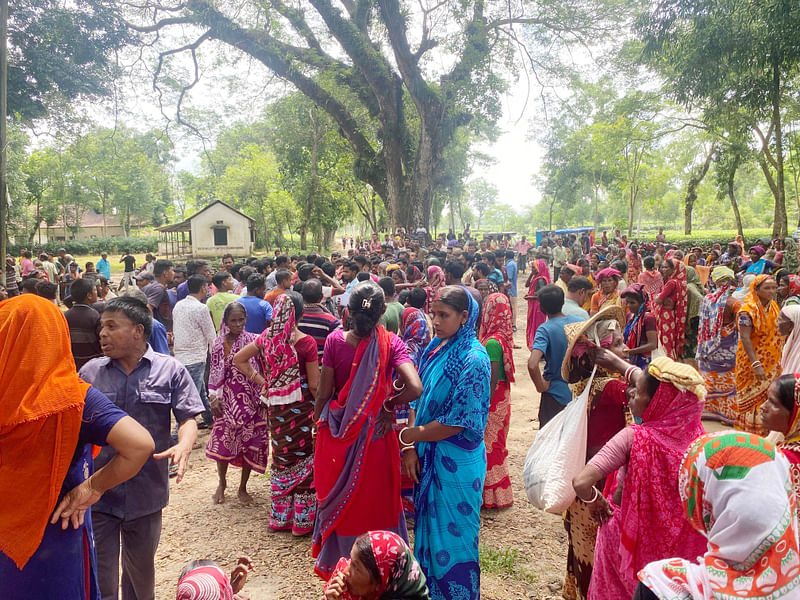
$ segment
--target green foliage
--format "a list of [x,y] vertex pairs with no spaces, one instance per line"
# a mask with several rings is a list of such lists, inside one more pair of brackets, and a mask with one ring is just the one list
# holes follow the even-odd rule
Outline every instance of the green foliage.
[[118,237],[96,238],[85,240],[55,241],[44,244],[12,244],[8,246],[8,254],[16,254],[23,247],[33,250],[43,250],[55,255],[59,248],[65,248],[68,253],[74,256],[93,254],[98,255],[103,252],[112,253],[121,253],[128,248],[134,254],[150,252],[155,253],[158,248],[158,236],[135,236],[131,237]]
[[536,583],[537,577],[534,573],[523,567],[519,566],[520,556],[518,549],[508,548],[495,549],[481,544],[479,551],[479,560],[482,571],[502,576],[510,576],[517,580],[529,583]]

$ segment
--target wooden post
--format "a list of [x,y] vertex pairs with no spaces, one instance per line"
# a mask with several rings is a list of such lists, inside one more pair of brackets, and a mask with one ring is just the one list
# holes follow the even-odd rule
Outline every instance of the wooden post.
[[8,228],[7,174],[7,40],[8,0],[0,0],[0,281],[4,286],[6,282],[6,260]]

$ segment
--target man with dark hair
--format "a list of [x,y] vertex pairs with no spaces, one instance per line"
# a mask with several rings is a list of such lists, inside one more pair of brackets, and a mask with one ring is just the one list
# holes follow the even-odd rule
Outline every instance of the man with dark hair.
[[425,304],[427,300],[427,294],[425,290],[421,287],[411,288],[407,301],[408,305],[421,310],[424,309]]
[[568,285],[578,269],[575,265],[567,263],[562,267],[554,284],[559,287],[566,296],[568,289]]
[[[124,263],[124,273],[120,283],[120,290],[124,290],[130,285],[132,285],[135,272],[136,263],[136,259],[130,252],[130,250],[126,249],[123,254],[119,262],[120,263]],[[61,251],[65,252],[64,248],[58,250],[60,256],[59,261],[66,270],[67,264]]]
[[[265,294],[265,300],[270,303],[273,307],[279,296],[283,295],[288,289],[291,289],[292,283],[292,275],[290,271],[286,269],[282,269],[276,273],[275,278],[277,286]],[[309,268],[309,275],[311,271]]]
[[303,313],[298,322],[298,329],[314,338],[317,344],[318,356],[321,361],[325,341],[330,333],[341,327],[341,321],[322,306],[323,296],[323,285],[316,277],[302,283],[301,293],[304,301]]
[[[192,261],[187,261],[186,268],[186,275],[187,279],[193,275],[201,275],[206,279],[207,283],[211,283],[213,275],[213,271],[207,261],[203,260],[196,260]],[[185,298],[189,293],[187,282],[185,281],[177,286],[177,300],[179,301]],[[203,301],[204,303],[207,299],[206,297]]]
[[94,281],[89,279],[78,279],[71,285],[71,295],[74,305],[64,314],[69,327],[72,353],[78,370],[91,359],[102,356],[99,339],[100,327],[100,314],[91,306],[97,299]]
[[206,305],[208,308],[217,333],[218,333],[221,325],[222,316],[225,308],[229,303],[240,299],[239,295],[233,293],[234,285],[234,279],[228,271],[219,271],[212,277],[212,282],[217,292],[206,301]]
[[266,291],[270,291],[277,286],[277,282],[276,278],[278,270],[284,269],[289,270],[290,258],[286,255],[278,255],[274,261],[274,269],[266,278],[265,285]]
[[[561,367],[568,345],[564,327],[570,323],[581,321],[580,317],[563,315],[564,293],[560,288],[554,285],[545,285],[537,294],[538,302],[548,318],[546,322],[540,325],[537,329],[528,363],[528,370],[536,388],[541,395],[538,416],[540,429],[563,409],[572,399],[572,393],[561,375]],[[543,357],[545,361],[544,375],[540,370],[539,363]]]
[[39,281],[36,285],[36,294],[49,300],[58,305],[57,295],[58,291],[58,285],[49,281]]
[[203,421],[206,427],[210,428],[213,423],[204,378],[207,356],[216,337],[216,331],[208,307],[202,303],[208,292],[208,283],[203,275],[196,274],[189,277],[187,283],[189,294],[177,303],[173,312],[174,357],[186,367],[199,393],[204,406]]
[[461,285],[465,270],[462,262],[457,260],[449,260],[444,264],[445,281],[447,285]]
[[517,306],[517,299],[518,267],[514,258],[514,252],[510,250],[505,250],[505,268],[507,280],[507,291],[512,311],[512,329],[516,332]]
[[403,305],[398,302],[395,296],[395,281],[390,277],[384,277],[379,280],[378,285],[383,289],[386,302],[384,313],[379,322],[382,325],[389,331],[396,334],[398,333],[402,319],[402,314],[405,308]]
[[245,330],[252,333],[261,334],[266,328],[272,317],[273,311],[273,306],[264,300],[266,289],[264,276],[258,273],[255,273],[250,275],[247,281],[247,295],[237,300],[245,307],[247,314],[247,318],[245,326]]
[[[129,297],[119,297],[109,301],[101,318],[100,345],[105,356],[88,361],[80,371],[80,377],[103,393],[147,429],[155,443],[155,453],[134,478],[107,491],[91,509],[97,555],[99,588],[102,598],[117,598],[120,590],[119,564],[122,557],[121,594],[123,598],[153,599],[155,595],[155,556],[162,529],[162,509],[169,503],[168,458],[177,465],[177,484],[182,480],[197,434],[196,416],[204,410],[196,388],[184,366],[170,356],[154,352],[147,342],[152,329],[152,317],[145,302]],[[96,470],[104,466],[116,455],[112,446],[104,446],[95,461]],[[178,444],[172,445],[170,431],[170,411],[178,422]]]
[[165,259],[159,259],[154,262],[153,274],[154,280],[141,290],[148,296],[148,304],[153,307],[153,317],[164,325],[168,332],[172,332],[172,318],[171,314],[172,310],[169,295],[166,290],[174,275],[173,265],[172,261]]
[[229,273],[231,268],[235,262],[233,256],[229,253],[225,253],[222,257],[220,264],[220,269]]
[[594,286],[588,278],[581,276],[571,277],[562,312],[568,316],[576,316],[584,320],[588,320],[589,314],[586,310],[582,308],[591,294]]

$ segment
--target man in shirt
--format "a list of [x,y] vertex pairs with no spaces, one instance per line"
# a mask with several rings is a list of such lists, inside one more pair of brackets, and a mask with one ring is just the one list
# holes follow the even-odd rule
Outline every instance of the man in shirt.
[[247,295],[242,297],[238,300],[245,307],[247,314],[247,320],[245,326],[245,330],[252,333],[260,334],[264,331],[271,320],[273,312],[273,307],[264,298],[266,291],[265,277],[261,274],[257,273],[253,273],[248,277],[246,289],[247,289]]
[[275,258],[274,264],[275,268],[266,278],[265,283],[265,287],[266,291],[270,291],[277,286],[276,275],[277,277],[277,271],[283,269],[288,270],[290,261],[288,255],[280,255]]
[[562,311],[565,315],[578,317],[582,320],[588,320],[589,314],[583,307],[591,295],[593,288],[591,281],[587,278],[582,276],[576,276],[571,278],[568,285],[568,289]]
[[[563,409],[572,399],[572,393],[561,375],[561,367],[568,344],[564,328],[569,323],[581,321],[579,317],[567,316],[563,313],[564,295],[561,289],[554,285],[547,285],[536,294],[541,308],[548,318],[546,322],[540,325],[536,332],[528,365],[528,370],[537,390],[541,394],[538,416],[540,429]],[[546,359],[544,373],[541,372],[539,363],[542,358]]]
[[186,367],[199,393],[206,410],[203,414],[204,424],[209,428],[213,423],[204,378],[207,357],[216,336],[216,331],[208,307],[202,303],[208,293],[208,285],[204,275],[192,275],[187,281],[189,294],[177,303],[173,312],[174,357]]
[[50,255],[44,252],[39,255],[39,258],[42,264],[41,266],[42,270],[46,273],[50,282],[54,283],[58,283],[58,276],[59,272],[55,262],[52,261]]
[[110,268],[110,264],[107,258],[107,253],[101,253],[101,259],[97,261],[96,268],[98,272],[102,275],[109,281],[111,277]]
[[122,279],[120,283],[120,290],[123,290],[133,283],[136,261],[135,257],[131,255],[130,250],[125,250],[123,256],[119,262],[124,264],[124,271]]
[[303,313],[298,322],[298,330],[314,338],[317,344],[318,356],[321,361],[325,341],[329,334],[341,327],[341,322],[321,305],[323,298],[323,286],[318,279],[312,278],[302,283],[301,293],[304,301]]
[[[177,465],[177,484],[182,480],[197,434],[195,416],[203,412],[202,402],[188,372],[175,358],[154,352],[147,343],[152,327],[152,318],[146,304],[134,298],[120,297],[109,301],[101,318],[100,344],[105,356],[91,360],[80,370],[80,377],[103,393],[147,429],[154,441],[156,451],[135,477],[105,492],[91,510],[98,564],[98,581],[102,598],[117,600],[120,586],[119,565],[122,548],[122,597],[152,600],[155,596],[155,555],[161,532],[163,508],[168,504],[169,494],[168,458]],[[115,454],[114,449],[106,445],[95,460],[95,469],[105,466]],[[178,423],[178,443],[171,446],[170,427],[170,411]]]
[[[152,272],[142,271],[141,273],[137,274],[134,278],[136,285],[139,289],[143,289],[155,280]],[[126,290],[124,288],[120,291],[124,292]]]
[[[212,282],[213,273],[207,261],[203,260],[194,260],[192,261],[187,261],[186,270],[186,277],[187,279],[193,275],[202,275],[206,280],[208,284]],[[186,297],[189,293],[187,282],[184,281],[176,287],[176,293],[177,301],[179,301]],[[203,298],[204,303],[208,298]]]
[[527,240],[525,235],[523,235],[520,240],[514,246],[514,250],[518,255],[518,269],[524,274],[526,270],[528,251],[534,246]]
[[517,298],[518,292],[517,287],[518,281],[518,268],[514,258],[514,251],[507,250],[505,253],[506,264],[505,265],[507,280],[507,293],[511,305],[512,315],[513,330],[516,331],[517,305]]
[[74,304],[64,315],[69,326],[72,353],[78,370],[91,359],[102,356],[99,339],[100,327],[100,314],[91,305],[97,301],[97,295],[94,280],[88,279],[78,279],[71,285],[71,296]]
[[[397,301],[395,293],[395,281],[390,277],[384,277],[379,280],[378,285],[383,289],[385,297],[385,310],[379,322],[379,324],[384,326],[387,331],[398,334],[402,320],[402,314],[405,307]],[[401,338],[403,332],[400,332]]]
[[26,249],[21,252],[21,259],[19,264],[22,278],[26,278],[31,272],[35,270],[34,264],[32,260],[32,253]]
[[552,251],[552,262],[554,270],[554,278],[558,279],[561,268],[568,262],[568,250],[563,245],[562,237],[556,238],[556,244]]
[[234,280],[230,273],[225,271],[219,271],[213,277],[212,282],[218,291],[205,302],[211,315],[216,331],[219,332],[225,307],[231,302],[239,300],[240,295],[233,293],[234,285]]
[[275,303],[279,296],[283,295],[286,291],[292,287],[292,275],[290,271],[286,269],[282,269],[276,273],[275,278],[277,284],[275,288],[267,292],[264,299],[274,307]]
[[565,264],[561,269],[557,278],[554,284],[559,287],[566,296],[568,289],[568,285],[575,273],[578,269],[574,266],[569,264]]
[[173,262],[166,259],[159,259],[155,261],[152,273],[154,278],[153,282],[145,286],[142,290],[148,297],[148,304],[153,307],[153,314],[154,318],[163,324],[169,333],[172,331],[172,326],[171,303],[167,291],[167,287],[174,277]]

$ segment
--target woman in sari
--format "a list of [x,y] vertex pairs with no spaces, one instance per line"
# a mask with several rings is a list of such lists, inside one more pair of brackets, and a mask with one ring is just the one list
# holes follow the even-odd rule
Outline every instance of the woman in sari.
[[[87,600],[100,598],[97,576],[97,563],[90,508],[108,490],[136,475],[153,453],[154,443],[149,433],[104,395],[78,377],[71,351],[68,325],[62,313],[52,302],[33,294],[23,294],[0,303],[0,381],[3,397],[0,407],[0,515],[0,596],[5,600],[60,598]],[[106,465],[94,472],[92,445],[111,445],[117,453]]]
[[787,307],[793,305],[800,305],[800,275],[788,273],[785,272],[781,277],[781,281],[785,282],[786,288],[785,297],[781,305],[783,307]]
[[[335,330],[326,340],[314,414],[318,427],[315,450],[314,479],[318,502],[318,513],[312,538],[312,556],[316,558],[315,572],[326,581],[341,557],[348,556],[357,537],[370,530],[391,530],[407,540],[406,526],[401,504],[398,438],[392,428],[395,408],[416,399],[422,393],[422,384],[401,339],[378,324],[385,306],[384,292],[373,282],[362,282],[354,287],[348,303],[348,331]],[[397,375],[396,387],[401,389],[394,397],[391,377],[395,371]]]
[[[260,404],[260,386],[242,371],[247,368],[234,365],[234,356],[257,339],[258,335],[244,330],[247,314],[244,306],[236,301],[225,306],[219,335],[212,344],[208,385],[211,410],[214,417],[214,423],[205,448],[206,456],[217,462],[219,485],[213,496],[213,503],[218,504],[225,502],[226,478],[228,466],[241,467],[242,471],[238,493],[239,500],[244,503],[253,502],[246,488],[252,470],[263,474],[267,466],[269,450],[268,408]],[[258,373],[258,363],[254,355],[249,360],[252,371]]]
[[783,347],[781,361],[781,371],[788,374],[795,373],[800,373],[800,305],[791,305],[781,309],[778,317],[777,326],[779,335],[785,338],[785,342]]
[[[644,372],[606,350],[596,350],[596,364],[610,370],[624,374],[635,390],[629,404],[633,416],[643,422],[625,428],[613,437],[590,461],[573,482],[577,497],[586,504],[602,524],[598,532],[591,583],[588,596],[589,600],[625,599],[632,597],[638,582],[636,574],[650,562],[676,555],[691,560],[706,551],[706,540],[693,530],[682,514],[677,489],[677,477],[682,459],[690,443],[704,432],[700,420],[703,407],[703,379],[695,369],[665,357],[655,358]],[[607,497],[595,487],[596,483],[624,467],[624,475],[619,473],[615,492]]]
[[654,301],[654,312],[658,326],[659,343],[668,357],[674,360],[679,360],[683,354],[686,330],[688,295],[686,269],[682,262],[673,258],[665,258],[660,270],[664,281],[664,287]]
[[429,600],[425,576],[411,550],[403,539],[396,534],[388,531],[371,531],[357,538],[350,553],[350,558],[341,558],[324,589],[324,600]]
[[[622,358],[625,347],[621,334],[625,311],[619,307],[608,307],[587,321],[565,325],[568,347],[562,366],[562,375],[577,396],[584,391],[594,366],[589,350],[597,338],[602,346]],[[598,369],[592,382],[589,396],[586,461],[590,460],[609,440],[628,424],[633,422],[627,410],[626,383],[603,369]],[[593,517],[588,505],[577,500],[570,505],[565,514],[564,523],[568,536],[567,571],[561,595],[567,600],[583,600],[587,598],[592,572],[598,524]],[[601,481],[600,488],[606,484]]]
[[506,443],[510,421],[510,400],[511,384],[514,380],[512,313],[509,298],[500,292],[488,296],[482,308],[479,340],[485,347],[491,363],[491,380],[490,385],[491,401],[484,439],[487,453],[487,466],[483,492],[483,508],[504,508],[513,505],[513,496],[508,466],[506,461],[508,454]]
[[664,285],[663,277],[658,269],[656,269],[655,260],[652,256],[643,258],[644,271],[640,273],[637,282],[644,286],[644,291],[648,294],[650,305],[648,308],[652,311],[654,308],[652,302],[660,293]]
[[768,387],[773,380],[781,374],[781,352],[784,342],[778,331],[777,324],[779,309],[774,300],[777,285],[770,275],[763,274],[755,277],[740,309],[737,318],[739,333],[735,370],[737,397],[736,429],[748,431],[761,435],[766,433],[760,424],[759,409],[766,399]]
[[427,284],[426,288],[427,298],[425,309],[426,314],[431,314],[431,305],[439,291],[442,288],[446,285],[444,272],[441,267],[432,264],[427,271]]
[[687,292],[687,304],[686,327],[684,346],[682,355],[688,359],[692,359],[696,353],[700,309],[705,293],[705,288],[701,281],[697,271],[694,267],[684,265],[686,270]]
[[625,346],[624,353],[634,365],[643,368],[649,364],[652,352],[658,348],[657,327],[655,317],[649,310],[649,298],[642,284],[638,283],[632,283],[621,293],[621,297],[624,302],[628,312],[628,318],[624,328],[623,339]]
[[402,338],[408,352],[409,356],[415,367],[419,366],[424,350],[431,339],[431,334],[427,318],[421,310],[413,307],[409,307],[404,310],[402,317],[402,326],[403,334]]
[[537,259],[531,263],[531,271],[526,282],[528,288],[528,292],[525,297],[528,302],[526,333],[526,338],[528,349],[532,347],[536,332],[539,326],[546,321],[546,316],[540,306],[536,296],[537,292],[546,285],[551,283],[549,268],[543,259]]
[[433,305],[436,336],[427,347],[420,370],[425,392],[416,404],[409,427],[400,430],[399,439],[405,453],[404,469],[417,483],[415,490],[415,553],[426,575],[432,600],[477,600],[480,595],[479,535],[482,494],[487,465],[484,437],[490,403],[491,366],[487,352],[476,338],[475,329],[479,311],[477,303],[462,286],[449,286],[442,290]]
[[789,600],[797,598],[800,587],[800,550],[798,540],[796,496],[790,492],[791,480],[789,465],[771,443],[756,436],[746,436],[731,432],[718,432],[704,435],[692,443],[680,468],[678,489],[682,501],[684,518],[707,540],[708,549],[696,557],[669,558],[649,564],[640,574],[641,582],[634,600],[710,600],[726,598]]
[[701,260],[698,254],[693,251],[685,256],[683,263],[687,268],[691,268],[696,271],[701,285],[704,289],[709,280],[712,268],[711,266],[706,266],[700,263]]
[[776,265],[773,262],[765,258],[766,250],[760,246],[752,246],[749,252],[749,256],[750,260],[742,264],[742,268],[745,272],[758,275],[761,274],[770,274]]
[[636,283],[643,269],[642,260],[638,250],[638,246],[635,244],[631,244],[629,249],[627,249],[627,261],[628,263],[627,278],[628,283]]
[[[271,490],[271,512],[268,527],[271,531],[291,530],[294,535],[301,536],[312,532],[316,515],[316,497],[313,484],[314,443],[312,432],[313,395],[309,392],[316,387],[318,375],[318,355],[314,338],[296,329],[297,318],[302,312],[303,304],[290,289],[276,300],[272,319],[266,330],[234,357],[234,362],[248,377],[263,388],[261,400],[268,405],[269,426],[272,448],[272,460],[270,476]],[[253,356],[257,356],[264,373],[262,377],[249,362]]]
[[768,439],[776,438],[778,447],[791,464],[792,482],[797,498],[800,498],[800,373],[795,374],[784,374],[777,378],[769,387],[767,399],[761,410],[761,419],[763,428],[770,432]]
[[594,315],[603,308],[609,306],[622,306],[622,302],[619,295],[619,285],[622,275],[619,270],[612,268],[605,268],[598,272],[597,277],[599,285],[599,289],[592,297],[590,314]]
[[711,276],[716,289],[705,296],[701,305],[698,333],[698,345],[696,355],[699,370],[705,381],[706,391],[705,411],[722,418],[731,424],[736,415],[736,383],[735,372],[738,331],[736,324],[736,315],[741,305],[732,295],[736,288],[734,272],[729,267],[719,266],[714,268]]

